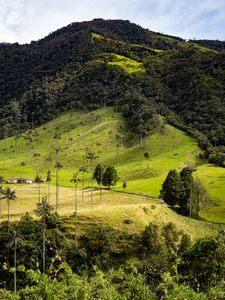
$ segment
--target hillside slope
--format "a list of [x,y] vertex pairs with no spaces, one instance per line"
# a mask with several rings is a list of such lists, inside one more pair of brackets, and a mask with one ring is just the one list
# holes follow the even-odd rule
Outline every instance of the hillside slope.
[[[112,105],[118,108],[123,114],[128,124],[130,131],[140,134],[149,133],[155,113],[163,114],[170,123],[198,137],[199,143],[203,149],[207,148],[206,156],[212,156],[211,146],[218,146],[225,145],[225,110],[224,105],[225,87],[225,56],[223,52],[218,52],[203,46],[184,41],[180,38],[164,35],[150,31],[128,21],[95,19],[89,22],[73,23],[52,33],[39,41],[24,45],[12,44],[0,44],[0,137],[4,138],[43,124],[48,121],[52,120],[63,112],[73,109],[84,109],[91,110]],[[213,160],[223,166],[225,159],[224,148],[215,148],[216,156],[220,157]]]
[[[179,170],[188,165],[198,165],[197,173],[212,197],[212,203],[208,210],[202,211],[201,215],[208,220],[224,223],[224,210],[225,206],[223,185],[221,184],[225,175],[225,169],[206,164],[198,158],[199,150],[196,141],[183,132],[169,125],[165,126],[164,130],[157,129],[149,136],[144,139],[142,149],[139,138],[131,135],[120,113],[115,113],[114,108],[106,108],[87,113],[81,111],[63,115],[39,128],[34,130],[30,130],[23,134],[0,141],[0,151],[1,173],[4,178],[23,177],[30,177],[34,179],[37,174],[45,180],[49,169],[52,174],[52,185],[54,185],[55,179],[56,146],[59,150],[58,159],[63,166],[60,170],[60,185],[70,190],[62,190],[60,198],[65,199],[68,195],[71,200],[71,189],[73,185],[70,181],[74,172],[78,172],[81,166],[87,166],[89,173],[84,174],[85,186],[90,186],[91,177],[96,164],[100,163],[107,166],[112,165],[117,168],[120,179],[114,189],[122,192],[122,184],[125,180],[127,184],[126,192],[145,194],[158,197],[161,186],[169,170],[174,168]],[[22,193],[20,199],[26,195],[26,201],[37,201],[38,195],[38,187],[31,186],[31,193]],[[98,157],[90,166],[85,158],[88,149],[94,151]],[[43,190],[42,195],[47,195],[47,185],[43,183]],[[149,158],[144,157],[144,153],[148,153]],[[56,188],[51,186],[52,194]],[[17,185],[18,193],[21,186]]]

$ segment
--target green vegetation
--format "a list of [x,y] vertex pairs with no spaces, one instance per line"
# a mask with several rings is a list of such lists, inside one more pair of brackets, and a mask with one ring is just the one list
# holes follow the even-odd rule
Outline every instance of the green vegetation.
[[[17,177],[26,177],[34,179],[37,174],[43,179],[47,179],[47,170],[51,171],[50,194],[51,201],[55,206],[55,189],[56,171],[55,167],[56,155],[56,146],[58,142],[58,160],[64,166],[60,170],[60,199],[74,199],[73,193],[74,184],[71,180],[73,173],[77,173],[82,166],[88,168],[88,172],[84,172],[84,187],[91,186],[91,179],[96,165],[108,166],[112,165],[117,169],[119,180],[114,188],[119,191],[123,191],[123,182],[126,177],[126,192],[131,192],[159,197],[162,184],[170,169],[176,169],[180,171],[186,166],[198,164],[197,175],[200,179],[211,196],[211,203],[207,208],[200,211],[200,216],[208,220],[224,223],[224,190],[222,182],[225,175],[225,169],[205,164],[197,155],[201,152],[194,140],[181,131],[169,125],[165,125],[164,130],[155,128],[151,136],[144,138],[141,146],[139,137],[134,135],[131,137],[120,113],[116,113],[112,108],[107,108],[88,113],[84,112],[65,114],[53,121],[41,127],[18,136],[0,141],[0,151],[1,175],[6,179]],[[19,199],[16,203],[19,215],[29,206],[29,202],[34,203],[38,200],[39,185],[23,186],[17,185],[16,188]],[[85,159],[89,150],[93,152],[98,156],[91,165]],[[41,183],[41,197],[49,194],[48,188],[49,183]],[[82,188],[82,171],[79,175],[80,182],[76,185],[78,190]],[[4,214],[6,208],[3,204]],[[148,153],[148,158],[143,154]],[[26,165],[21,165],[22,160]]]
[[113,60],[107,63],[110,65],[116,65],[123,69],[124,71],[128,73],[141,72],[145,72],[145,70],[142,63],[136,61],[124,56],[116,54],[113,54]]
[[[68,223],[60,218],[57,213],[53,212],[51,207],[44,198],[36,209],[37,219],[32,218],[28,213],[18,221],[10,224],[10,232],[13,236],[7,234],[7,227],[3,221],[0,225],[0,282],[4,282],[4,288],[0,288],[0,298],[5,299],[60,299],[64,298],[75,299],[106,299],[139,299],[173,299],[174,295],[192,297],[192,299],[210,299],[212,294],[216,300],[224,291],[224,240],[225,236],[223,230],[213,236],[191,240],[189,235],[182,230],[178,230],[174,223],[151,223],[135,233],[127,232],[110,227],[105,224],[100,224],[83,228],[75,242],[73,229],[67,229]],[[131,218],[126,218],[122,226],[134,226]],[[200,265],[203,272],[196,272]],[[9,290],[14,290],[13,295]]]
[[[96,19],[90,22],[74,23],[51,34],[42,40],[25,45],[11,44],[0,44],[0,168],[0,293],[0,299],[117,299],[121,300],[146,299],[224,299],[225,221],[224,181],[225,177],[225,111],[223,106],[225,89],[224,58],[223,43],[206,41],[186,42],[180,38],[152,32],[127,21]],[[32,184],[5,184],[3,179],[15,178],[29,177],[36,181]],[[184,215],[178,214],[169,208],[167,204]],[[187,218],[196,217],[201,216],[202,220]],[[159,199],[160,191],[164,201]]]
[[202,183],[198,177],[194,179],[192,173],[197,170],[191,167],[184,167],[179,174],[176,170],[170,170],[162,186],[162,190],[160,191],[160,195],[165,202],[172,207],[173,210],[176,205],[176,211],[184,215],[188,216],[192,218],[198,218],[200,211],[203,207],[205,211],[210,202],[210,197]]

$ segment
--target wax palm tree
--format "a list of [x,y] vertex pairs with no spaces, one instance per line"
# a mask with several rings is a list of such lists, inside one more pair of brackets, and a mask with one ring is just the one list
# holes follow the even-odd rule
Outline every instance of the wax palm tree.
[[35,178],[35,183],[38,183],[38,203],[42,202],[41,201],[41,186],[42,180],[41,176],[37,174]]
[[17,199],[16,192],[15,190],[11,190],[11,188],[7,187],[7,188],[2,190],[2,195],[3,193],[2,199],[6,199],[8,208],[8,233],[9,231],[9,214],[10,206],[10,202]]
[[49,205],[47,197],[46,196],[42,198],[41,203],[37,203],[37,208],[35,211],[35,213],[39,216],[41,216],[43,225],[42,238],[42,261],[43,265],[42,269],[43,273],[45,273],[46,265],[46,219],[52,209],[53,208]]
[[59,178],[60,178],[59,174],[59,170],[63,167],[61,163],[58,160],[55,165],[56,171],[56,213],[59,205]]
[[92,189],[93,183],[92,166],[93,161],[97,159],[99,157],[97,156],[96,156],[94,152],[89,149],[87,149],[86,158],[89,163],[90,163],[91,181],[91,209],[93,206],[93,193]]
[[48,182],[48,201],[50,204],[50,190],[51,176],[51,171],[49,170],[48,169],[47,174],[46,182]]
[[74,201],[75,217],[75,238],[77,242],[77,186],[80,181],[80,179],[78,177],[78,172],[76,173],[74,173],[72,178],[71,181],[72,182],[74,183]]
[[13,247],[14,251],[14,293],[18,292],[17,291],[17,250],[18,246],[22,244],[23,242],[23,240],[19,237],[18,236],[16,231],[14,231],[12,236],[11,240],[8,245],[9,247]]
[[72,179],[70,181],[74,183],[74,209],[75,209],[74,211],[76,215],[77,212],[77,186],[80,181],[81,181],[78,177],[78,172],[76,172],[75,174],[74,172]]
[[79,172],[82,172],[82,204],[84,201],[84,173],[88,173],[88,171],[87,167],[83,166],[81,168],[80,166]]

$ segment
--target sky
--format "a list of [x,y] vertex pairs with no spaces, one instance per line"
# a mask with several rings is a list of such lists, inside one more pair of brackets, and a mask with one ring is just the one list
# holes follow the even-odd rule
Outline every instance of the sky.
[[91,20],[95,18],[114,19],[121,19],[128,20],[154,31],[179,36],[186,39],[216,39],[225,40],[225,0],[0,0],[0,42],[7,42],[12,43],[16,42],[23,43],[28,43],[32,40],[37,40],[42,38],[51,32],[76,21],[84,21]]

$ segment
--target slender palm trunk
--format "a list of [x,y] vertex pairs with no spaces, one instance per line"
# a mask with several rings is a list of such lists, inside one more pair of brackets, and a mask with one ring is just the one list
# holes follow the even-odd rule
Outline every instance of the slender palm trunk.
[[93,207],[93,180],[92,171],[92,167],[91,169],[91,210]]
[[77,189],[75,184],[74,189],[74,211],[76,215],[77,213]]
[[82,172],[82,204],[84,201],[84,172]]
[[17,291],[17,270],[16,272],[17,264],[17,244],[15,240],[14,251],[14,293],[18,292]]
[[75,207],[75,240],[77,244],[77,192],[76,185],[75,185],[74,189],[75,195],[74,193],[75,198],[74,207],[75,205],[74,209]]
[[45,255],[46,250],[45,247],[45,217],[43,217],[43,273],[45,273],[46,261],[45,257],[46,253]]
[[48,203],[50,203],[50,180],[48,183]]
[[10,202],[11,201],[7,200],[8,208],[8,234],[9,232],[9,212],[10,206]]
[[189,218],[192,218],[192,181],[191,183],[190,195],[189,204]]
[[100,183],[99,187],[100,195],[100,202],[102,199],[102,185]]
[[56,167],[56,211],[57,213],[59,202],[59,169],[60,168]]
[[40,205],[41,197],[41,184],[39,181],[39,185],[38,196],[38,202]]

